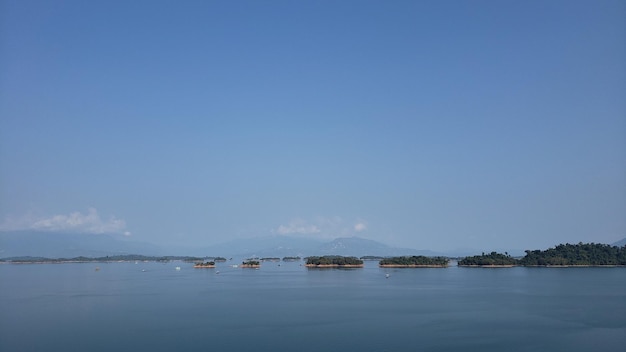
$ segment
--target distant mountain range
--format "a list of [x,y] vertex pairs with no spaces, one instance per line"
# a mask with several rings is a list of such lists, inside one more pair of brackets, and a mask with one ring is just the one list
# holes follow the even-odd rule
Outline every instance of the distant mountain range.
[[620,240],[611,244],[612,246],[616,246],[621,247],[626,245],[626,238],[624,238]]
[[[210,246],[159,246],[149,243],[133,241],[125,237],[102,234],[55,233],[31,231],[14,231],[12,232],[0,232],[0,258],[28,256],[54,258],[68,258],[80,256],[93,257],[134,254],[153,256],[174,255],[238,257],[272,257],[326,255],[363,256],[367,255],[378,256],[418,255],[433,256],[459,256],[472,255],[479,252],[467,250],[443,253],[417,249],[392,247],[377,241],[355,237],[338,238],[331,241],[324,241],[308,238],[284,236],[273,236],[238,239]],[[626,238],[612,244],[620,247],[626,245]]]
[[13,232],[0,232],[0,258],[27,256],[55,258],[67,258],[81,256],[94,257],[130,254],[138,254],[155,256],[164,255],[223,256],[270,257],[321,255],[339,255],[354,256],[373,255],[382,256],[405,255],[441,255],[432,251],[390,247],[382,243],[357,237],[340,238],[327,242],[306,238],[283,236],[273,236],[242,239],[238,239],[216,245],[197,247],[171,246],[158,246],[153,244],[133,241],[121,237],[103,234],[98,235],[70,233],[58,233],[27,231],[15,231]]
[[358,257],[366,255],[388,256],[399,255],[438,255],[431,251],[391,247],[376,241],[356,237],[338,238],[328,242],[303,238],[283,236],[270,236],[247,239],[239,239],[218,245],[202,248],[207,253],[232,253],[228,255],[256,256],[261,257],[275,256],[280,257],[284,256],[333,255],[356,256]]
[[161,247],[148,243],[137,242],[111,235],[101,234],[55,233],[36,231],[14,231],[10,232],[0,232],[0,258],[27,256],[54,258],[67,258],[80,256],[95,257],[126,254],[161,255],[166,254]]
[[420,255],[431,256],[442,255],[442,254],[427,250],[419,250],[407,248],[401,248],[391,247],[376,241],[355,237],[348,237],[346,238],[338,238],[330,242],[325,243],[318,247],[318,251],[325,255],[343,255],[362,256],[366,255],[387,256],[410,255]]

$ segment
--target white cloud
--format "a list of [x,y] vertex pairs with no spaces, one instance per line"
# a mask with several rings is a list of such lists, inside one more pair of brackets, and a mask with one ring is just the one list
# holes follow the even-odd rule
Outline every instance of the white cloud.
[[367,225],[366,224],[362,222],[359,222],[354,225],[354,230],[357,232],[365,231],[367,229]]
[[298,234],[301,235],[313,235],[316,237],[326,237],[330,238],[352,236],[367,229],[367,222],[359,219],[358,218],[354,226],[352,226],[340,217],[335,216],[333,217],[315,217],[311,222],[300,218],[292,219],[287,225],[283,224],[272,230],[272,233],[276,233],[282,235]]
[[37,230],[55,232],[65,231],[72,232],[79,232],[93,234],[113,233],[118,234],[122,234],[126,236],[131,236],[130,232],[126,230],[126,222],[113,216],[110,217],[107,221],[103,221],[95,208],[89,208],[86,214],[79,212],[73,212],[67,215],[63,214],[40,218],[35,218],[31,215],[25,216],[19,219],[11,218],[7,218],[4,223],[0,226],[0,230]]
[[300,219],[294,219],[287,225],[281,225],[274,231],[277,233],[282,235],[293,234],[314,234],[322,231],[315,225],[308,224],[304,221]]

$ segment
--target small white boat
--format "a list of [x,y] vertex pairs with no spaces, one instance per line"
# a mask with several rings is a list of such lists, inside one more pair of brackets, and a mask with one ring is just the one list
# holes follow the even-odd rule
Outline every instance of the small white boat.
[[388,278],[390,277],[390,274],[386,273],[388,274],[385,274],[385,277]]
[[178,265],[175,269],[177,270],[175,271],[180,271],[181,269],[180,265],[179,267]]

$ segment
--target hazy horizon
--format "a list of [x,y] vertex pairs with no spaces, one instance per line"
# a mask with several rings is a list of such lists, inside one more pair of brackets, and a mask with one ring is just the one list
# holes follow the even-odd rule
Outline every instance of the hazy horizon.
[[397,1],[390,3],[375,1],[251,1],[229,2],[207,1],[0,1],[0,231],[36,230],[60,233],[110,234],[157,245],[214,245],[234,239],[278,235],[323,239],[356,236],[398,247],[447,251],[462,248],[548,248],[560,243],[612,243],[626,237],[626,25],[624,1]]

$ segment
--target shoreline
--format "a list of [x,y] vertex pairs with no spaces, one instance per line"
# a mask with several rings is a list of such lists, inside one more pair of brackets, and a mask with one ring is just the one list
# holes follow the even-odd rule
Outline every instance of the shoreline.
[[[54,265],[67,264],[102,264],[125,263],[132,263],[136,262],[143,263],[158,263],[158,261],[143,260],[137,261],[131,260],[109,261],[74,261],[70,260],[64,261],[58,261],[53,260],[49,261],[0,261],[0,265],[27,265],[32,264],[39,265],[50,264]],[[515,267],[530,268],[626,268],[626,265],[611,264],[605,265],[457,265],[457,267],[474,268],[511,268]],[[448,268],[450,265],[443,266],[439,265],[407,265],[385,264],[378,267],[381,268]],[[324,265],[304,264],[308,268],[363,268],[365,264],[355,265],[344,265],[328,264]],[[244,268],[260,268],[262,265],[248,265],[240,264],[239,267]],[[216,268],[216,266],[204,266],[194,265],[193,268]],[[180,261],[178,260],[173,260],[169,262]]]
[[516,267],[519,265],[510,264],[512,265],[457,265],[460,267],[479,268],[509,268]]
[[547,268],[575,268],[596,267],[600,268],[621,267],[626,267],[626,265],[612,264],[608,264],[604,265],[526,265],[521,267],[523,267],[536,268],[534,267]]
[[397,264],[379,264],[380,269],[381,268],[446,268],[449,266],[447,265],[425,265],[409,264],[405,265]]
[[[51,260],[49,261],[0,261],[0,264],[77,264],[100,263],[133,263],[136,261],[132,260],[110,261],[74,261],[70,260],[64,261],[59,261]],[[157,261],[141,260],[140,263],[159,262]]]
[[365,264],[348,264],[344,265],[334,264],[318,264],[320,265],[312,264],[305,264],[306,267],[311,268],[363,268]]

